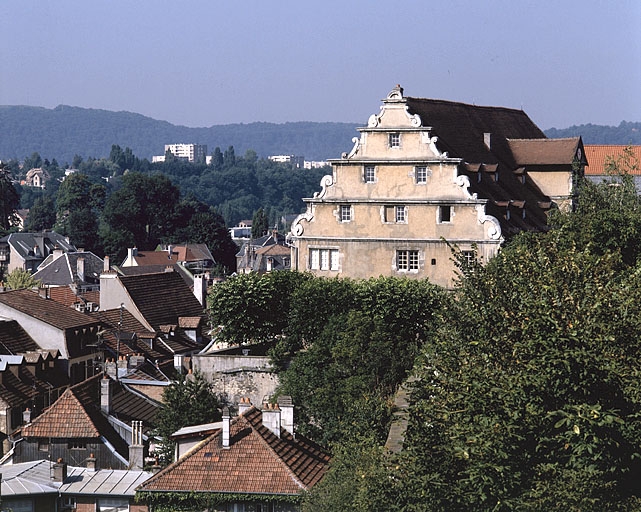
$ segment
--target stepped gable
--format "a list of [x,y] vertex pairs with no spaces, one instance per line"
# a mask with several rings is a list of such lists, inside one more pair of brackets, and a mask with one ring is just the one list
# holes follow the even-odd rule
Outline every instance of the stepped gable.
[[197,316],[205,318],[204,310],[202,306],[177,272],[170,271],[161,273],[140,275],[120,276],[120,280],[135,305],[146,320],[156,331],[160,331],[160,326],[178,324],[179,317],[192,317]]
[[299,436],[294,438],[282,428],[280,438],[262,425],[262,412],[253,406],[242,415],[235,418],[230,425],[230,448],[222,448],[220,430],[204,441],[188,455],[169,466],[142,485],[138,490],[145,492],[189,491],[193,492],[296,495],[318,483],[328,469],[329,456],[313,443]]

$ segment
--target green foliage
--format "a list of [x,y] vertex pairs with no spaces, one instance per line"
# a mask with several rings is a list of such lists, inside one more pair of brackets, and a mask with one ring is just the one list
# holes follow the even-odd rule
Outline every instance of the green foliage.
[[29,213],[25,227],[25,231],[30,232],[35,232],[52,229],[56,221],[56,217],[55,204],[52,198],[48,196],[40,196],[35,201],[29,211]]
[[163,402],[156,419],[156,432],[162,438],[161,456],[162,462],[166,464],[172,461],[175,444],[170,438],[171,434],[185,426],[215,422],[221,419],[220,408],[222,404],[221,397],[216,394],[211,385],[200,373],[196,372],[192,375],[180,378],[167,387],[163,393]]
[[5,234],[14,226],[18,224],[16,210],[19,204],[19,196],[11,181],[11,172],[0,160],[0,233]]
[[633,306],[641,297],[641,271],[623,272],[618,254],[601,255],[569,246],[558,232],[545,235],[520,237],[484,267],[478,267],[461,278],[455,303],[445,312],[439,332],[425,348],[413,397],[412,418],[403,460],[408,508],[413,499],[409,489],[422,488],[419,499],[431,502],[431,510],[556,510],[561,503],[565,510],[615,510],[637,492],[641,438],[641,399],[637,384],[641,372],[629,363],[641,356],[641,321]]
[[310,276],[294,272],[274,272],[266,274],[249,273],[237,275],[213,287],[208,297],[208,310],[213,324],[225,326],[219,335],[219,339],[234,344],[242,344],[272,341],[276,338],[283,335],[288,324],[288,315],[293,291]]
[[262,207],[254,213],[252,218],[251,237],[252,239],[256,239],[261,237],[268,233],[269,227],[269,222],[267,217]]
[[5,278],[5,283],[8,288],[12,290],[16,290],[36,287],[39,285],[40,281],[34,278],[32,274],[29,271],[18,268],[16,268],[8,274]]

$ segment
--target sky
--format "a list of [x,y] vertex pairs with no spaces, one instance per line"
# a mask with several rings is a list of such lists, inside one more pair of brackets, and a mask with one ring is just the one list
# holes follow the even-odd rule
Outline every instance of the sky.
[[53,108],[60,104],[117,111],[128,111],[186,126],[199,127],[233,123],[306,121],[366,124],[369,115],[379,112],[381,101],[396,84],[402,84],[405,95],[523,109],[541,129],[560,128],[589,123],[616,126],[622,121],[641,122],[641,0],[448,0],[444,1],[416,0],[381,1],[371,0],[173,0],[0,0],[0,105],[26,105]]

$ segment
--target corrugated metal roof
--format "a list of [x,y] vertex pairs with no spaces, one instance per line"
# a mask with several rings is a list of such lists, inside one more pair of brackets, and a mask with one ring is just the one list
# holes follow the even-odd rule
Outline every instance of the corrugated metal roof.
[[65,482],[60,488],[60,492],[66,494],[88,494],[103,495],[126,496],[134,496],[136,488],[152,476],[152,472],[127,470],[90,470],[86,468],[73,468],[68,471],[68,476]]

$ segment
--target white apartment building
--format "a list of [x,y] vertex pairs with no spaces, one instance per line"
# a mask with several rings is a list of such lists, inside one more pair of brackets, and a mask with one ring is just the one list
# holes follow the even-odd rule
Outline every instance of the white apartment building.
[[185,159],[191,162],[204,161],[207,154],[207,145],[195,144],[188,144],[181,143],[177,144],[165,144],[165,152],[170,151],[175,157]]

